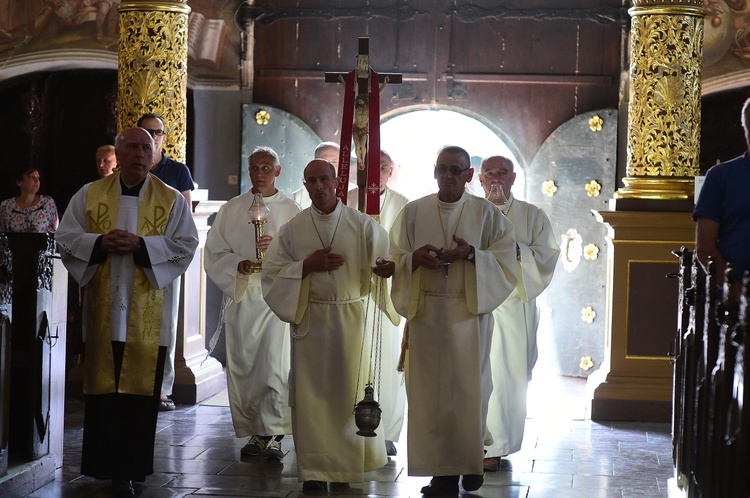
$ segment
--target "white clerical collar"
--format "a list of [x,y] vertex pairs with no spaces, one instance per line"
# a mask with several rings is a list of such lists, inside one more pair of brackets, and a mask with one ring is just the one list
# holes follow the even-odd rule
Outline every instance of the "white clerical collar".
[[511,193],[507,201],[503,204],[499,206],[498,206],[505,215],[508,211],[514,199],[512,192]]
[[338,197],[336,200],[336,206],[333,211],[330,212],[332,213],[324,213],[324,212],[320,210],[312,204],[311,203],[310,209],[316,213],[317,214],[322,216],[326,216],[332,214],[338,209],[340,204],[341,204],[341,201]]
[[[268,200],[273,200],[278,196],[279,192],[282,192],[277,187],[272,195],[262,195],[264,202]],[[251,197],[255,195],[255,192],[252,191],[252,188],[248,193]]]
[[468,195],[473,195],[468,193],[464,191],[459,199],[454,202],[448,202],[440,200],[436,193],[435,195],[436,199],[439,206],[444,206],[442,207],[450,208],[460,206],[466,199]]

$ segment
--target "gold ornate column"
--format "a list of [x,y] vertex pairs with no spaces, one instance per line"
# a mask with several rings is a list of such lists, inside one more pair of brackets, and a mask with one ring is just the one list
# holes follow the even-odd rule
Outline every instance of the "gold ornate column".
[[[145,113],[157,113],[164,118],[167,131],[164,147],[167,156],[185,163],[186,147],[188,41],[188,22],[190,9],[185,0],[124,0],[119,7],[118,114],[118,129],[122,130],[136,125],[138,118]],[[203,264],[203,253],[206,234],[208,230],[207,214],[194,213],[193,217],[199,229],[200,244],[191,265],[182,277],[175,354],[175,382],[171,397],[177,404],[193,404],[206,399],[226,388],[226,381],[221,363],[212,357],[207,357],[205,321],[205,274]]]
[[693,200],[694,177],[699,171],[700,124],[703,30],[704,9],[702,0],[635,0],[629,12],[632,16],[630,41],[630,102],[628,110],[627,175],[623,180],[624,187],[615,192],[615,199]]
[[592,419],[669,421],[671,417],[673,370],[668,355],[677,329],[677,281],[665,279],[668,273],[677,273],[679,260],[671,253],[682,246],[693,247],[694,225],[691,219],[694,193],[694,177],[699,171],[701,76],[704,10],[701,0],[634,0],[631,15],[630,69],[627,141],[627,169],[622,188],[616,192],[608,210],[596,212],[597,219],[607,227],[608,251],[608,279],[607,338],[604,363],[587,381]]
[[164,148],[168,156],[185,163],[186,151],[187,81],[188,46],[188,16],[191,10],[184,0],[126,0],[119,5],[118,90],[118,131],[137,125],[138,118],[145,113],[157,113],[163,117],[168,132],[164,142]]

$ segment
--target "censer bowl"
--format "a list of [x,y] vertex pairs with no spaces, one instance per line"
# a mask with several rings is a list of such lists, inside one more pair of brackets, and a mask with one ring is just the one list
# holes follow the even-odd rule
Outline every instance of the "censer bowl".
[[365,398],[356,404],[354,410],[355,423],[358,428],[357,435],[368,437],[376,437],[375,429],[379,426],[381,418],[382,411],[379,406],[379,403],[373,398],[374,389],[369,385],[365,387]]

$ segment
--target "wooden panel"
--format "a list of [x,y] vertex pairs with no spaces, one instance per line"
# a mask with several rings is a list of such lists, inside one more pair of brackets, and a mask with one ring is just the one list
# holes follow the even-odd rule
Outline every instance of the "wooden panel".
[[629,293],[627,356],[646,357],[662,357],[667,355],[677,330],[677,314],[670,311],[678,309],[678,280],[666,278],[667,273],[676,273],[679,267],[677,261],[668,263],[662,262],[634,262],[630,262]]
[[[315,72],[350,70],[355,66],[358,36],[370,36],[371,65],[377,70],[405,73],[405,83],[387,88],[381,96],[381,112],[385,113],[411,105],[438,104],[480,115],[502,129],[521,151],[526,161],[530,161],[553,129],[576,115],[595,109],[617,107],[622,22],[599,23],[593,17],[593,7],[601,7],[617,13],[618,2],[527,1],[515,2],[454,2],[450,0],[413,0],[400,5],[396,16],[388,0],[371,1],[365,5],[346,3],[334,6],[321,1],[305,2],[304,8],[293,0],[284,0],[274,4],[275,9],[287,11],[288,16],[270,24],[256,23],[254,100],[278,107],[298,116],[323,138],[337,140],[341,109],[341,91],[314,79]],[[522,14],[516,17],[504,17],[498,13]],[[551,19],[553,13],[561,14],[561,19]]]

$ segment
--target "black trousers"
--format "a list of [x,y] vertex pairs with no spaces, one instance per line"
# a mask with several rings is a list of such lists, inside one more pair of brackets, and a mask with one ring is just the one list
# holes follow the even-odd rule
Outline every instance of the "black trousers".
[[[81,473],[99,479],[111,479],[132,480],[138,482],[144,481],[146,476],[153,474],[153,455],[160,394],[166,354],[166,347],[159,347],[153,394],[148,396],[115,393],[99,395],[86,395]],[[112,342],[116,382],[119,378],[124,352],[125,342]]]

